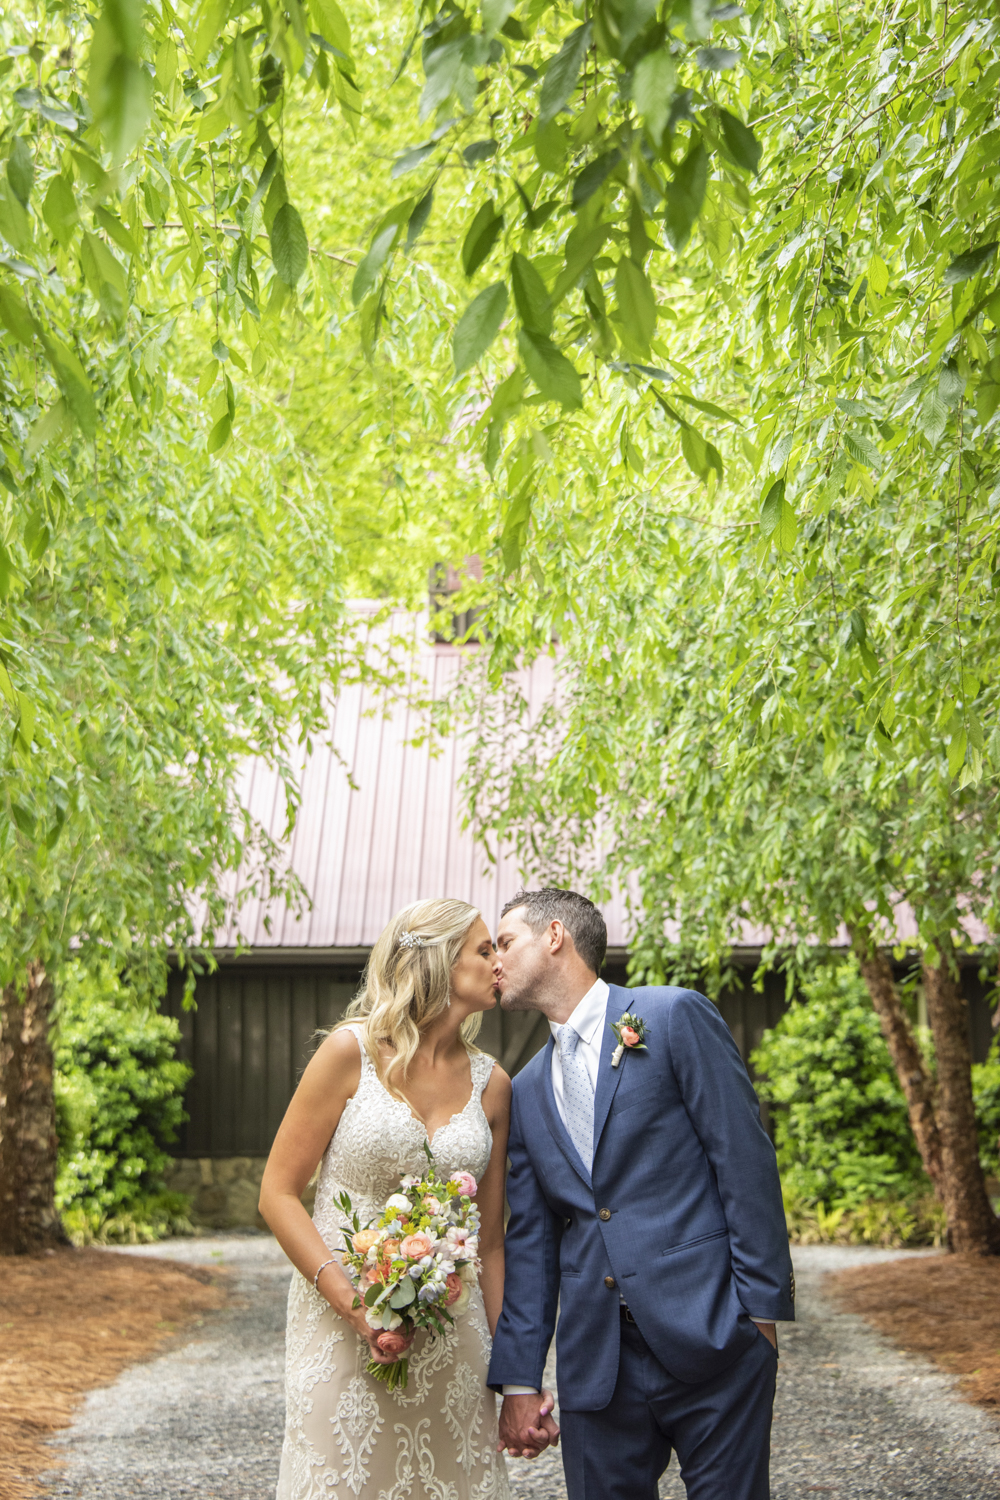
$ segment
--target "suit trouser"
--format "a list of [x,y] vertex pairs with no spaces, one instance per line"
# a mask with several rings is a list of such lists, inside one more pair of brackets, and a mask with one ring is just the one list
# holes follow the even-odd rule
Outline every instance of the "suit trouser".
[[770,1431],[777,1370],[777,1353],[762,1333],[734,1363],[705,1383],[689,1384],[673,1378],[654,1356],[636,1326],[622,1318],[619,1374],[611,1401],[604,1410],[589,1412],[560,1411],[563,1457],[569,1500],[657,1500],[657,1483],[675,1450],[689,1500],[768,1500]]

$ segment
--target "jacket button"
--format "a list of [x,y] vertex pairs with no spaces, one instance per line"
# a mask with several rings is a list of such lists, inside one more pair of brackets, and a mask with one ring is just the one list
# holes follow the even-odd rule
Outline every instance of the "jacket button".
[[612,1216],[611,1210],[607,1208],[602,1208],[599,1212],[599,1218],[603,1221],[608,1221]]
[[604,1285],[610,1289],[613,1289],[616,1285],[615,1278],[609,1275],[604,1278]]

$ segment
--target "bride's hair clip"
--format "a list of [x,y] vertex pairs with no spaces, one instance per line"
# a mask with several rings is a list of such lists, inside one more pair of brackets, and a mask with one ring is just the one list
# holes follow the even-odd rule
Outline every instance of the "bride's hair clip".
[[399,944],[400,948],[407,949],[422,948],[427,946],[426,941],[418,935],[409,931],[405,930],[399,936]]

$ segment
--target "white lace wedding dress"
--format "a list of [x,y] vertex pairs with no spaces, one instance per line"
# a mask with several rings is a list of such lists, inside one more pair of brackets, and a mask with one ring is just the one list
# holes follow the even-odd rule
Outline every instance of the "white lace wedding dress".
[[[504,1458],[496,1453],[497,1425],[496,1397],[485,1385],[491,1342],[480,1290],[475,1286],[467,1312],[441,1336],[419,1331],[410,1351],[407,1389],[392,1392],[367,1374],[368,1343],[334,1313],[327,1301],[296,1270],[289,1291],[286,1350],[286,1424],[276,1500],[490,1500],[507,1500],[509,1493]],[[424,1125],[381,1084],[374,1066],[361,1046],[362,1068],[358,1092],[349,1100],[322,1162],[313,1219],[331,1253],[343,1247],[342,1216],[333,1199],[346,1189],[363,1224],[377,1214],[404,1174],[420,1174],[426,1166]],[[489,1163],[493,1138],[480,1101],[494,1064],[488,1055],[471,1051],[472,1091],[468,1104],[435,1133],[431,1146],[441,1175],[464,1169],[480,1179]],[[350,1027],[360,1044],[360,1028]]]

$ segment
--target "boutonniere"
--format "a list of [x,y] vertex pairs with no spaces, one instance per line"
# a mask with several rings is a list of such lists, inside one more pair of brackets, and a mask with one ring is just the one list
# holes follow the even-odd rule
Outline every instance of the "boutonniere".
[[643,1019],[637,1015],[627,1012],[622,1015],[617,1023],[611,1023],[611,1028],[619,1041],[611,1059],[611,1066],[617,1068],[626,1050],[648,1050],[645,1045],[646,1028]]

